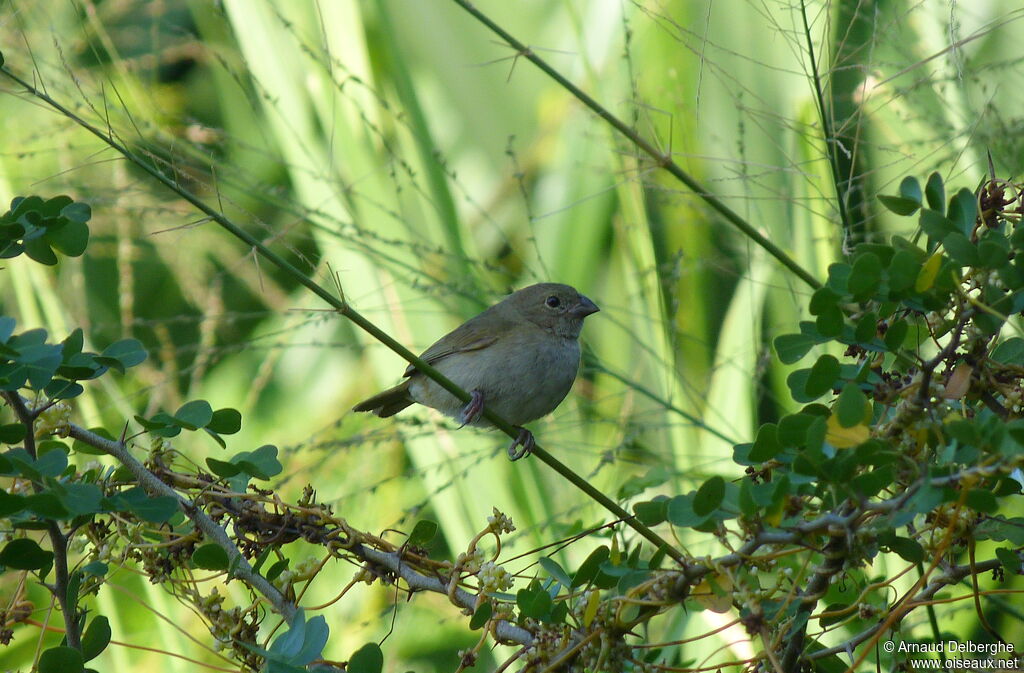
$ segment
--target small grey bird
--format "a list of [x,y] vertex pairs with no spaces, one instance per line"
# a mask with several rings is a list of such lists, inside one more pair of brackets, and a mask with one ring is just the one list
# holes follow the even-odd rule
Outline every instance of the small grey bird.
[[429,347],[420,357],[470,394],[470,403],[464,403],[410,365],[405,371],[406,380],[357,404],[352,410],[389,418],[415,402],[436,409],[466,425],[490,426],[481,414],[485,406],[520,428],[519,436],[508,448],[509,458],[516,460],[530,453],[536,443],[532,433],[521,426],[553,411],[567,395],[576,377],[580,361],[579,336],[585,317],[600,310],[594,303],[571,286],[555,283],[540,283],[521,289],[467,321]]

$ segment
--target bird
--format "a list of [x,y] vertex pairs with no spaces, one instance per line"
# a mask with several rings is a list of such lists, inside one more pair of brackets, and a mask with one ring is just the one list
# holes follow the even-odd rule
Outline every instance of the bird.
[[431,407],[460,422],[460,426],[488,427],[492,424],[481,416],[485,406],[518,428],[518,436],[508,448],[509,458],[514,461],[530,454],[535,446],[535,437],[522,425],[547,415],[559,405],[569,392],[577,375],[581,354],[578,338],[586,317],[600,310],[594,302],[569,285],[547,282],[531,285],[512,293],[442,337],[419,356],[471,395],[466,404],[410,364],[404,372],[404,381],[355,405],[352,411],[373,413],[382,418],[391,417],[415,403]]

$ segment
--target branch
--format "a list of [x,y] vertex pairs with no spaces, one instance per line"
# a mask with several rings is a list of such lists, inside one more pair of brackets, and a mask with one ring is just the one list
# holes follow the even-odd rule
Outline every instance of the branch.
[[[439,577],[429,577],[414,570],[407,560],[403,559],[400,551],[384,552],[359,543],[349,548],[352,553],[367,561],[386,567],[404,580],[411,590],[423,590],[448,595],[448,584]],[[529,631],[504,620],[495,620],[495,634],[501,642],[515,642],[525,646],[531,646],[535,640]],[[461,588],[456,587],[452,595],[459,606],[472,611],[476,607],[477,595]]]
[[[60,605],[65,625],[65,635],[68,646],[77,650],[81,650],[81,632],[77,604],[77,600],[69,600],[68,587],[70,576],[67,559],[68,537],[62,532],[58,523],[52,519],[45,519],[46,527],[54,556],[54,583],[52,587],[48,587]],[[15,391],[4,391],[1,396],[13,410],[19,421],[25,428],[24,448],[34,460],[37,456],[35,440],[34,426],[38,413],[28,408],[21,396]],[[42,484],[32,480],[31,484],[34,492],[38,494],[45,489]]]
[[530,49],[480,11],[468,0],[452,0],[460,7],[498,36],[516,51],[517,56],[527,59],[611,126],[645,154],[652,158],[658,166],[666,171],[692,191],[728,222],[766,251],[813,289],[821,288],[820,282],[766,236],[710,192],[672,160],[671,155],[663,152],[643,138],[638,133],[590,96],[572,83]]
[[232,575],[242,580],[269,601],[277,613],[290,621],[296,611],[295,605],[286,599],[283,594],[264,577],[255,571],[228,536],[224,529],[220,526],[192,501],[186,498],[162,481],[133,456],[122,442],[110,440],[70,423],[66,429],[67,436],[83,442],[112,456],[124,465],[150,494],[171,497],[177,500],[182,511],[208,538],[217,544],[227,553]]
[[[912,600],[905,602],[895,619],[886,619],[851,638],[835,646],[810,653],[804,657],[808,662],[836,654],[851,652],[855,647],[868,640],[884,628],[890,627],[892,621],[898,621],[902,616],[921,603],[929,601],[940,590],[949,585],[957,583],[972,572],[972,568],[970,564],[959,566],[954,566],[932,581],[917,594]],[[979,563],[973,564],[974,572],[985,572],[990,571],[1001,566],[1001,562],[997,558]]]
[[[211,220],[245,243],[293,280],[305,287],[344,317],[411,364],[419,371],[463,402],[471,400],[468,393],[355,310],[342,298],[336,297],[232,220],[177,183],[108,134],[83,119],[48,95],[0,65],[0,73],[23,87],[27,92],[45,103],[98,138],[153,178],[201,211]],[[680,564],[687,563],[684,554],[540,446],[536,444],[531,453],[586,494]],[[485,406],[482,415],[497,428],[513,439],[519,438],[519,429]]]

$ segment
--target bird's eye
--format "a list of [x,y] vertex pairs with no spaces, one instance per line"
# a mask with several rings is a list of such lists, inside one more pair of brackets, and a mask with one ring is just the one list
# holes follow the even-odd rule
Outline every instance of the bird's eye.
[[546,299],[545,303],[548,307],[552,308],[556,308],[561,304],[560,299],[556,296],[550,296]]

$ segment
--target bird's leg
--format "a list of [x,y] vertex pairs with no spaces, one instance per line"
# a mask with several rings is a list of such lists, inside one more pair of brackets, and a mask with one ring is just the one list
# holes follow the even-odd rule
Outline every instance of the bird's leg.
[[[511,461],[515,461],[528,455],[532,452],[536,444],[535,438],[531,432],[525,428],[520,427],[517,438],[508,446],[508,456]],[[521,450],[516,450],[521,446]]]
[[466,425],[475,423],[481,416],[483,409],[484,397],[481,391],[474,389],[471,393],[471,399],[460,412],[459,420],[461,421],[460,428]]

